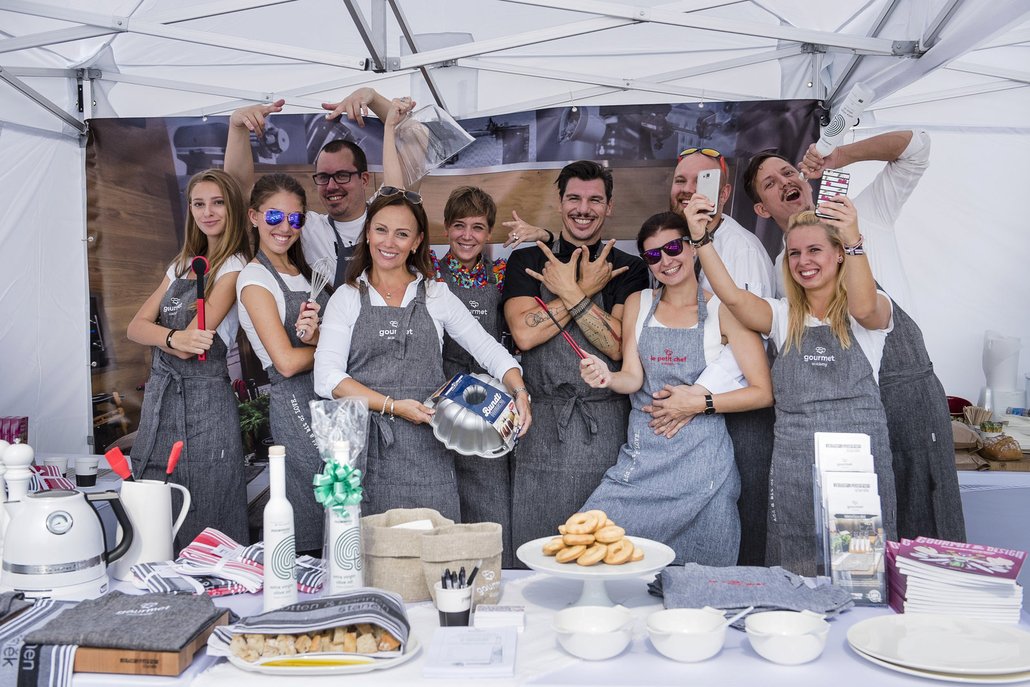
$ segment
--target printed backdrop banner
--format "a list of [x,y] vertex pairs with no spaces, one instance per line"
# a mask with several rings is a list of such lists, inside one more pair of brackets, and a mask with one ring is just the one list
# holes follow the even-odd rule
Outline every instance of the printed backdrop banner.
[[[734,191],[725,211],[761,238],[773,256],[778,251],[781,233],[772,222],[757,217],[739,179],[751,155],[771,148],[798,161],[817,136],[822,108],[816,100],[796,100],[616,106],[572,106],[458,121],[476,141],[429,176],[421,186],[434,244],[446,244],[442,222],[444,205],[451,188],[473,184],[490,191],[498,205],[498,225],[516,211],[523,220],[556,232],[561,228],[555,179],[559,168],[576,159],[598,160],[614,169],[613,214],[605,224],[605,238],[634,239],[641,223],[651,214],[669,209],[669,191],[678,152],[689,147],[711,147],[728,157]],[[95,437],[98,451],[136,426],[150,362],[150,349],[128,341],[124,333],[134,313],[160,283],[169,262],[181,246],[186,208],[184,190],[190,176],[203,169],[223,166],[229,118],[91,119],[87,155],[87,231],[91,240],[89,256]],[[382,128],[378,120],[367,119],[364,128],[348,121],[328,122],[321,113],[273,116],[262,138],[250,138],[258,174],[279,170],[293,175],[306,187],[310,209],[323,210],[311,176],[314,157],[325,143],[338,137],[357,142],[366,153],[373,178],[369,185],[369,195],[381,182]],[[230,356],[230,376],[246,380],[263,376],[249,355]],[[491,236],[494,243],[503,243],[506,233],[501,226]]]

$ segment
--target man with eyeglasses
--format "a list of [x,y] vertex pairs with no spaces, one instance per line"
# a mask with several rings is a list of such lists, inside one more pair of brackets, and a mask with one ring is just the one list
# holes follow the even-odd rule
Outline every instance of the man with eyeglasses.
[[605,222],[612,211],[613,173],[593,161],[577,161],[563,167],[557,179],[563,230],[550,248],[542,243],[513,252],[508,261],[502,298],[504,314],[517,346],[521,350],[524,379],[533,399],[533,430],[524,436],[515,452],[512,480],[513,499],[512,546],[550,534],[584,504],[616,459],[625,440],[629,413],[629,398],[606,389],[591,389],[581,380],[578,355],[571,343],[605,361],[609,368],[618,367],[613,361],[621,360],[622,311],[627,296],[648,286],[648,271],[640,259],[614,248],[614,239],[604,242],[600,239]]
[[[308,210],[301,242],[306,260],[311,264],[324,257],[330,257],[334,264],[334,286],[339,286],[344,280],[348,263],[365,222],[367,189],[370,180],[365,153],[354,142],[343,139],[335,139],[324,145],[316,157],[313,179],[326,210],[326,214]],[[272,103],[252,105],[235,110],[230,117],[224,169],[238,180],[246,195],[254,182],[254,163],[250,145],[250,133],[262,136],[266,117],[282,110],[286,100],[281,99]],[[392,102],[373,89],[366,87],[357,90],[338,103],[323,103],[323,108],[329,110],[326,119],[334,119],[344,114],[360,126],[364,126],[363,116],[371,111],[383,121]]]
[[[776,152],[762,152],[752,158],[744,175],[745,190],[759,216],[772,219],[785,231],[789,217],[797,212],[814,209],[813,188],[805,180],[817,180],[825,169],[837,169],[861,161],[883,161],[888,163],[868,186],[852,198],[858,212],[862,234],[855,249],[866,250],[874,277],[893,302],[893,329],[887,336],[879,373],[880,394],[887,418],[897,493],[899,537],[924,536],[962,542],[966,537],[955,464],[952,432],[945,392],[934,371],[919,327],[902,308],[911,308],[909,289],[897,245],[893,223],[929,165],[930,139],[925,131],[899,131],[885,133],[839,147],[824,158],[811,145],[798,167]],[[776,260],[777,274],[782,275],[783,251]],[[777,298],[783,295],[782,276],[777,277]]]
[[[710,170],[719,172],[718,197],[711,199],[717,208],[707,226],[714,244],[735,283],[761,297],[773,296],[774,290],[773,264],[759,237],[722,212],[732,193],[727,159],[714,148],[691,147],[679,152],[670,190],[670,210],[682,215],[691,197],[696,193],[699,173]],[[772,455],[774,414],[771,407],[746,412],[728,413],[724,416],[734,449],[734,455],[741,481],[741,489],[737,504],[741,525],[738,565],[765,565],[765,553],[768,507],[768,481]],[[661,391],[657,402],[666,408],[693,407],[684,397],[692,395],[715,394],[734,390],[744,385],[743,375],[731,355],[710,364],[691,387],[680,386],[668,391]],[[695,262],[695,273],[702,289],[714,292],[706,276],[701,270],[700,262]],[[684,410],[688,420],[692,415]]]

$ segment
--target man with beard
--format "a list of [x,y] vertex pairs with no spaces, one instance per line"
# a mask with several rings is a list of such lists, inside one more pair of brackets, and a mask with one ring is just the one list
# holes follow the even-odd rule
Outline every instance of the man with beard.
[[[513,546],[550,534],[585,502],[616,458],[626,436],[629,408],[628,397],[604,389],[592,389],[581,380],[578,356],[560,333],[559,325],[584,351],[598,356],[612,369],[621,358],[622,312],[627,296],[648,286],[648,272],[642,260],[614,248],[614,239],[604,242],[599,239],[606,219],[612,213],[613,174],[593,161],[578,161],[563,167],[557,179],[562,227],[553,252],[543,243],[513,252],[508,262],[503,299],[504,315],[522,356],[523,376],[534,403],[533,430],[522,439],[514,457],[512,534]],[[546,310],[537,303],[537,297],[546,302]]]
[[[771,297],[775,291],[772,261],[760,239],[722,211],[732,192],[726,159],[716,149],[691,147],[679,154],[670,191],[670,210],[682,215],[687,204],[696,191],[698,173],[707,170],[718,170],[720,174],[719,196],[710,200],[716,205],[716,212],[707,225],[716,249],[737,285],[761,297]],[[767,528],[769,475],[772,453],[774,413],[772,407],[724,415],[733,446],[735,461],[740,475],[741,487],[737,504],[741,527],[738,565],[764,566]],[[731,354],[727,360],[727,370],[721,366],[722,359],[708,366],[692,386],[669,387],[655,394],[655,407],[674,411],[677,421],[690,421],[687,396],[728,392],[740,387],[743,378]],[[712,293],[712,287],[697,261],[694,268],[700,287]]]
[[[309,265],[327,256],[334,262],[334,287],[343,283],[349,261],[364,224],[366,216],[366,194],[370,178],[365,154],[356,143],[343,139],[334,139],[323,146],[316,157],[313,179],[326,210],[325,214],[308,209],[301,239],[304,255]],[[235,110],[230,117],[228,138],[225,157],[225,170],[238,180],[246,196],[254,182],[254,163],[250,145],[250,134],[263,135],[266,117],[282,110],[286,100],[281,99],[272,103],[252,105]],[[384,122],[391,102],[372,88],[364,87],[337,103],[323,103],[323,108],[330,111],[325,117],[331,120],[344,114],[360,126],[364,126],[363,116],[371,111]]]
[[[771,218],[785,231],[789,217],[798,212],[814,209],[813,190],[800,175],[802,171],[807,179],[819,179],[824,169],[844,167],[855,162],[876,160],[888,163],[871,184],[852,200],[859,214],[862,237],[853,250],[867,249],[873,276],[893,301],[893,330],[888,334],[879,373],[880,392],[888,423],[898,506],[897,520],[899,537],[913,538],[919,535],[963,542],[965,531],[955,465],[951,425],[944,389],[934,373],[919,327],[901,307],[911,307],[909,289],[896,243],[893,224],[929,164],[930,137],[923,131],[889,132],[837,148],[824,159],[811,145],[798,168],[775,152],[760,153],[751,159],[744,177],[745,189],[760,217]],[[782,251],[777,259],[777,296],[783,296]]]

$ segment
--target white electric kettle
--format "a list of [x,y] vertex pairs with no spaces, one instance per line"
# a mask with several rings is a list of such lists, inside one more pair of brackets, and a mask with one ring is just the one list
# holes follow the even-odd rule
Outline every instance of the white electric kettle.
[[[106,566],[129,550],[133,536],[132,525],[115,492],[111,491],[87,494],[72,490],[52,490],[25,495],[11,516],[3,552],[0,591],[19,591],[29,598],[46,598],[80,600],[101,596],[108,591],[109,581]],[[99,515],[89,502],[102,500],[109,502],[122,529],[122,538],[111,552],[106,551],[104,532]]]

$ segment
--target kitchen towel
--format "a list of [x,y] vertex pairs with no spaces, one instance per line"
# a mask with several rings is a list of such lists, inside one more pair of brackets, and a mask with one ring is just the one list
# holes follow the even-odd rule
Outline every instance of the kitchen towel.
[[[777,610],[807,610],[832,616],[854,605],[847,591],[827,583],[815,585],[805,578],[779,567],[772,568],[743,566],[714,567],[688,563],[683,566],[668,566],[649,586],[649,593],[662,597],[666,608],[700,608],[707,606],[729,611],[741,610],[754,605],[754,612]],[[745,618],[741,618],[732,625],[743,630]]]
[[[47,600],[41,600],[25,611],[7,619],[0,627],[0,684],[23,687],[70,687],[75,647],[65,647],[60,651],[54,651],[55,647],[24,646],[24,639],[26,635],[74,606],[75,602]],[[24,682],[18,670],[21,665],[25,665]]]

